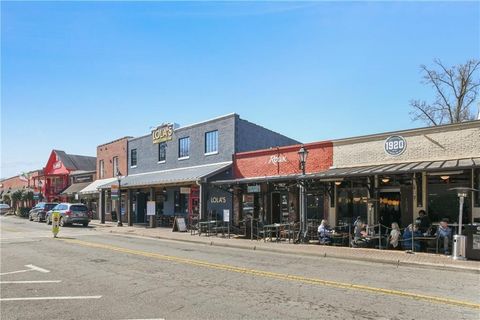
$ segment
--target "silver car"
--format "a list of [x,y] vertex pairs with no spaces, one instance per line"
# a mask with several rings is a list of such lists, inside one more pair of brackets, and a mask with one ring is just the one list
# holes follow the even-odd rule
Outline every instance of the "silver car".
[[87,227],[90,221],[90,214],[89,210],[87,206],[81,203],[60,203],[51,210],[47,212],[46,219],[47,225],[52,223],[51,217],[53,212],[59,212],[61,216],[60,219],[60,226],[63,226],[74,223],[81,224],[85,227]]
[[4,203],[0,204],[0,214],[4,214],[11,210],[11,207],[7,204],[2,204]]

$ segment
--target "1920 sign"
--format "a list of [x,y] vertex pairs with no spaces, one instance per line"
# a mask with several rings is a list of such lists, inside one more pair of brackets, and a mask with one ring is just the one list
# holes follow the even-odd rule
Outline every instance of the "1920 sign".
[[407,143],[406,145],[406,140],[401,136],[391,136],[385,140],[385,143],[384,148],[386,153],[393,156],[399,156],[399,155],[403,154],[406,149]]
[[157,144],[163,142],[172,140],[174,128],[173,130],[173,124],[167,124],[169,125],[164,125],[159,127],[152,131],[152,140],[154,144]]

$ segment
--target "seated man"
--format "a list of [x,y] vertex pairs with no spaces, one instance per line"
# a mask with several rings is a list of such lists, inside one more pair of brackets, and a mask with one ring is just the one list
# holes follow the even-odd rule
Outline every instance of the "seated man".
[[358,220],[355,226],[354,233],[353,247],[367,247],[369,246],[369,242],[367,238],[368,235],[365,229],[366,229],[366,224],[362,223],[364,222],[360,220]]
[[448,219],[443,219],[440,223],[440,224],[435,235],[437,236],[439,244],[442,249],[443,246],[443,252],[446,256],[450,254],[449,249],[450,243],[452,236],[452,232],[451,228],[448,227]]
[[419,230],[420,230],[422,234],[426,234],[430,228],[431,227],[431,223],[429,218],[426,213],[425,210],[420,210],[419,212],[419,216],[416,220],[416,224],[419,224]]
[[403,241],[403,246],[405,250],[412,250],[412,241],[414,242],[413,245],[413,249],[416,253],[417,252],[421,250],[421,245],[420,241],[416,241],[411,237],[422,237],[422,234],[420,230],[418,225],[412,226],[412,224],[410,224],[405,230],[403,235],[404,243]]
[[330,229],[327,221],[326,220],[322,220],[320,226],[319,224],[318,230],[319,244],[329,244],[332,242],[331,235],[335,232]]

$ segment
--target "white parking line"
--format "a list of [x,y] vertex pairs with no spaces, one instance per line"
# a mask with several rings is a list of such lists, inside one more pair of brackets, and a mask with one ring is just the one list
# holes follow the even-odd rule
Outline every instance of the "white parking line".
[[44,273],[49,273],[50,271],[46,269],[30,264],[28,265],[26,265],[24,266],[30,269],[19,270],[10,272],[2,273],[0,273],[0,276],[4,275],[20,273],[32,271],[38,271]]
[[100,295],[98,296],[67,296],[47,297],[30,297],[10,298],[0,298],[0,301],[23,301],[42,300],[72,300],[77,299],[75,300],[86,299],[99,299],[103,297]]
[[0,281],[0,284],[31,284],[48,283],[59,283],[62,281],[60,280],[34,280],[30,281]]

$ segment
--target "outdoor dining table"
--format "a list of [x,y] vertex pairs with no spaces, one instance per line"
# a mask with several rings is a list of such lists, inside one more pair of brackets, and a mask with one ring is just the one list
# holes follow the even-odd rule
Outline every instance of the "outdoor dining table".
[[280,229],[286,227],[288,231],[288,239],[290,243],[291,237],[290,228],[290,224],[286,224],[274,223],[276,224],[264,225],[263,228],[264,238],[264,242],[266,242],[267,234],[269,235],[270,241],[272,241],[272,232],[275,232],[277,243],[280,239]]
[[331,234],[331,240],[332,238],[331,244],[334,246],[344,246],[345,244],[345,240],[347,240],[347,245],[348,243],[348,239],[349,241],[350,237],[349,233],[343,232],[336,232]]
[[425,244],[425,248],[422,244],[422,248],[428,249],[428,247],[427,246],[429,241],[435,241],[435,250],[437,254],[438,252],[438,238],[435,236],[427,236],[415,237],[414,235],[414,241],[421,241],[419,242]]

